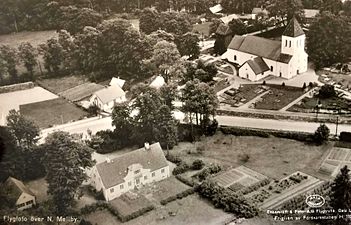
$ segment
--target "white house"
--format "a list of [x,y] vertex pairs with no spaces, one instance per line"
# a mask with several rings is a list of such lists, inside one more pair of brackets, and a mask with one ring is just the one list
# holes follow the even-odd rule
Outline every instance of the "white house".
[[27,187],[21,181],[16,179],[12,177],[10,177],[5,181],[4,186],[5,192],[10,201],[14,203],[14,204],[17,208],[17,210],[22,210],[27,209],[33,207],[36,203],[36,198],[32,191]]
[[99,107],[102,110],[106,112],[112,112],[113,108],[114,107],[116,103],[121,103],[126,101],[126,98],[125,93],[119,85],[113,85],[98,91],[94,93],[90,99],[90,105],[95,105]]
[[223,9],[223,7],[219,4],[215,5],[214,6],[209,8],[209,10],[212,12],[210,13],[216,14],[222,11]]
[[169,166],[162,149],[159,143],[157,143],[150,145],[147,142],[144,147],[122,155],[112,159],[108,159],[105,161],[96,165],[93,169],[91,180],[91,184],[95,187],[97,191],[102,191],[106,201],[112,200],[124,193],[135,188],[140,188],[144,185],[153,182],[162,180],[168,178],[170,174]]
[[225,59],[239,66],[239,76],[253,81],[257,81],[269,75],[290,79],[299,74],[307,71],[308,63],[308,56],[305,50],[305,34],[297,20],[294,17],[289,23],[284,32],[281,41],[277,41],[254,36],[243,36],[235,35],[228,47],[227,51],[222,55],[222,59]]
[[115,78],[117,77],[113,77],[110,82],[109,85],[112,86],[117,85],[121,88],[123,88],[124,84],[125,84],[125,80],[118,78],[120,77]]
[[265,9],[261,7],[262,8],[256,7],[254,8],[253,9],[251,15],[252,13],[252,19],[254,20],[256,19],[258,15],[262,15],[266,17],[268,17],[269,12]]

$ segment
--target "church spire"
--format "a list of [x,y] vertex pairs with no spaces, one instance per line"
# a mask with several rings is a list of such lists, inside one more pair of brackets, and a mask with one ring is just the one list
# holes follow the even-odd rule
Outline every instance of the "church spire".
[[295,17],[293,17],[290,21],[285,30],[283,34],[283,36],[293,37],[297,37],[301,35],[305,34],[302,28],[299,23]]

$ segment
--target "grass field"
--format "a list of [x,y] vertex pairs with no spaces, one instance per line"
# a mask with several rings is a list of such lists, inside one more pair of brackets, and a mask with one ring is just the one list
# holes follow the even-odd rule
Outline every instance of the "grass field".
[[152,203],[146,198],[142,195],[138,195],[131,193],[127,193],[109,202],[112,207],[117,211],[119,215],[123,216],[127,216],[137,211],[147,207],[152,206]]
[[57,94],[69,89],[88,82],[88,79],[86,78],[87,77],[74,75],[75,76],[70,76],[60,77],[56,78],[44,79],[37,81],[37,83],[46,89],[52,92]]
[[88,113],[83,110],[79,108],[75,105],[62,98],[56,98],[56,99],[39,102],[30,104],[20,105],[20,113],[29,119],[33,121],[41,128],[47,128],[56,125],[78,120],[88,116]]
[[261,101],[257,101],[254,108],[261,109],[274,110],[278,110],[282,108],[299,97],[304,94],[304,92],[302,88],[296,87],[290,87],[286,86],[284,87],[280,85],[269,85],[270,89],[270,92],[262,97]]
[[42,43],[51,38],[55,38],[58,36],[55,30],[52,31],[42,31],[28,32],[30,31],[16,33],[14,34],[0,35],[0,44],[5,44],[10,46],[16,48],[23,42],[28,42],[32,44],[35,47]]
[[[234,168],[242,165],[271,178],[281,179],[287,175],[293,173],[298,170],[312,175],[317,173],[318,167],[321,163],[324,155],[333,146],[329,145],[318,146],[310,145],[298,141],[273,137],[267,138],[263,138],[251,136],[242,137],[229,135],[216,134],[212,137],[207,137],[200,143],[196,143],[197,146],[203,145],[204,150],[201,155],[193,149],[197,148],[194,144],[188,143],[181,143],[172,150],[172,153],[178,155],[190,164],[195,159],[202,159],[206,163],[218,163],[225,168]],[[246,163],[242,161],[243,155],[248,159]]]
[[204,22],[206,23],[198,24],[194,24],[193,27],[193,32],[197,32],[201,34],[203,34],[208,37],[210,34],[210,26],[211,22]]
[[20,105],[38,102],[57,98],[58,96],[40,87],[35,87],[30,89],[0,94],[0,125],[4,125],[6,120],[6,117],[8,113],[11,109],[18,110]]

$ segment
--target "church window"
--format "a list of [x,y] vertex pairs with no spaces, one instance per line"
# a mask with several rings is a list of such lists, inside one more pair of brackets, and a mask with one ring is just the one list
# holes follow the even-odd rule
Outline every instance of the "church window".
[[234,56],[234,61],[238,60],[237,59],[237,56],[235,54]]
[[273,66],[271,66],[270,69],[270,71],[274,72],[273,71]]
[[287,42],[289,41],[285,40],[285,47],[287,47]]
[[291,47],[291,41],[289,41],[289,47]]

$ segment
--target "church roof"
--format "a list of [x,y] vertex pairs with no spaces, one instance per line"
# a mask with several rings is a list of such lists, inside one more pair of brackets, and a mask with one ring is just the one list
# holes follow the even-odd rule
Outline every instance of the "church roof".
[[299,23],[296,19],[295,17],[291,19],[285,30],[283,34],[283,36],[296,37],[300,36],[301,35],[305,34],[302,28]]
[[269,68],[268,66],[262,58],[263,57],[257,57],[252,60],[249,60],[245,63],[249,63],[248,64],[254,72],[256,75],[267,71],[269,70]]
[[291,58],[292,57],[281,53],[281,42],[260,37],[254,36],[243,36],[235,35],[228,47],[230,49],[231,49],[247,53],[268,59],[285,63],[289,62]]

